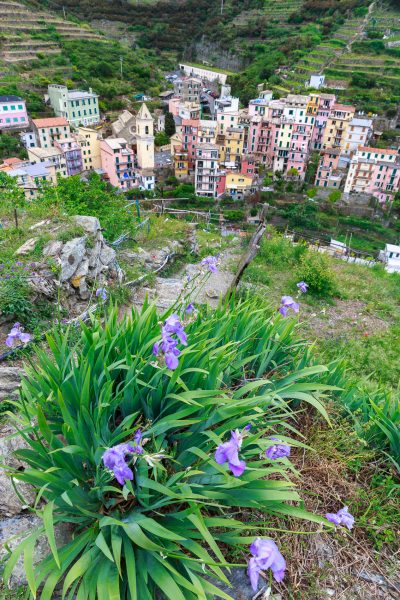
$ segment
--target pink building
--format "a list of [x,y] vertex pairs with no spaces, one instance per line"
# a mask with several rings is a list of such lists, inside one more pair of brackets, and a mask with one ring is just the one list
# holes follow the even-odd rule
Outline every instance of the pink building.
[[395,194],[400,190],[400,156],[398,150],[386,149],[381,149],[366,147],[360,147],[351,160],[348,174],[346,180],[344,190],[345,194],[356,193],[371,194],[382,203],[392,203]]
[[28,128],[29,122],[25,102],[20,96],[8,95],[6,96],[0,96],[0,130],[5,129],[21,129]]
[[330,112],[336,100],[336,96],[332,94],[318,94],[318,105],[316,113],[314,113],[315,119],[311,142],[311,148],[314,150],[320,150],[322,147],[322,143],[326,125]]
[[67,171],[67,175],[70,176],[78,174],[83,171],[83,167],[82,152],[81,148],[78,144],[75,139],[71,138],[67,138],[59,141],[54,141],[54,147],[59,148],[63,152],[65,159]]
[[188,156],[188,166],[189,172],[193,172],[195,164],[195,147],[197,143],[197,138],[200,125],[200,119],[182,119],[182,149],[187,152]]
[[298,174],[296,178],[300,180],[304,180],[311,142],[311,138],[313,130],[313,125],[306,123],[294,123],[290,142],[290,146],[286,168],[286,173],[295,168]]
[[128,145],[127,141],[123,138],[110,138],[100,141],[101,160],[102,166],[106,176],[112,185],[121,189],[126,190],[138,186],[137,177],[134,170],[134,152]]
[[315,184],[319,187],[334,187],[339,188],[342,177],[338,171],[338,166],[340,155],[340,150],[337,148],[331,148],[321,152],[320,159],[316,175]]

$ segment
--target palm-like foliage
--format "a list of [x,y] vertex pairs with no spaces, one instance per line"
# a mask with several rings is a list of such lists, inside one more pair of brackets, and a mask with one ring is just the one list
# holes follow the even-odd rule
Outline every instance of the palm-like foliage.
[[[310,356],[294,334],[292,321],[272,316],[254,301],[246,300],[222,305],[215,311],[202,314],[186,325],[189,343],[180,356],[180,366],[173,372],[155,363],[151,350],[161,333],[155,307],[145,305],[140,313],[133,311],[132,318],[118,322],[115,309],[104,324],[94,319],[90,327],[83,326],[78,344],[70,344],[68,332],[48,338],[52,356],[38,350],[36,366],[30,368],[22,387],[18,428],[30,448],[17,452],[29,467],[13,476],[36,487],[43,507],[37,509],[44,526],[27,536],[12,554],[4,572],[6,581],[22,553],[31,594],[35,596],[39,588],[41,600],[51,600],[56,584],[63,581],[63,597],[81,600],[151,600],[160,589],[166,598],[185,600],[230,597],[211,583],[211,579],[227,581],[222,567],[229,565],[221,548],[246,545],[253,539],[242,532],[269,526],[247,525],[244,511],[253,509],[268,514],[290,515],[321,522],[321,518],[303,511],[299,494],[288,478],[293,467],[287,459],[272,463],[265,456],[269,435],[278,432],[280,438],[293,445],[302,445],[293,426],[294,411],[291,402],[308,402],[325,414],[320,398],[328,388],[317,380],[327,367],[310,365]],[[131,439],[138,426],[146,433],[145,451],[151,458],[139,457],[133,468],[134,479],[121,488],[101,461],[106,448]],[[229,431],[252,423],[252,429],[244,441],[240,456],[248,462],[245,472],[238,479],[214,460],[215,448],[229,437]],[[56,546],[53,524],[69,522],[76,526],[73,540],[58,550]],[[33,570],[34,540],[46,533],[52,553]]]

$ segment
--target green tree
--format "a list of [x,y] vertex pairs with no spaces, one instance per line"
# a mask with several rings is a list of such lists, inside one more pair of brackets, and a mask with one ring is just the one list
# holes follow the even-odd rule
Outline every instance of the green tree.
[[173,116],[171,112],[167,112],[166,114],[165,121],[165,132],[168,137],[170,137],[175,134],[176,130],[175,122]]

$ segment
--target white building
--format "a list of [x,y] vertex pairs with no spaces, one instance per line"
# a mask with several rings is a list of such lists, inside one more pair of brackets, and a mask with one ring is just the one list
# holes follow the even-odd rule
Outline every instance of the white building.
[[386,244],[384,250],[379,252],[378,259],[386,264],[385,268],[390,274],[395,272],[400,273],[400,246],[391,244]]
[[195,191],[197,196],[216,197],[217,183],[217,176],[219,168],[218,158],[219,154],[217,145],[205,143],[200,146],[196,146],[195,151]]
[[357,116],[354,116],[349,122],[344,134],[343,145],[342,144],[343,154],[348,156],[357,151],[360,146],[367,146],[367,143],[372,133],[372,126],[373,120],[369,118]]
[[180,63],[179,67],[186,75],[191,76],[196,76],[206,80],[211,81],[217,80],[220,84],[225,84],[229,74],[222,72],[212,69],[208,69],[205,65],[204,67],[191,65],[186,63]]
[[321,74],[314,74],[310,76],[310,79],[306,87],[310,87],[315,89],[319,89],[324,86],[325,80],[325,76]]

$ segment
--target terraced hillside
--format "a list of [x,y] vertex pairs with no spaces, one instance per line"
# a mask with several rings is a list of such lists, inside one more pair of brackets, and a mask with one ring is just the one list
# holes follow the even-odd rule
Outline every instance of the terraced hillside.
[[389,4],[372,2],[366,15],[348,20],[327,40],[322,42],[297,63],[280,85],[289,90],[302,90],[311,73],[325,73],[328,88],[336,92],[343,101],[355,103],[365,111],[394,113],[400,101],[400,11],[395,11]]
[[[149,92],[153,87],[156,94],[162,81],[162,76],[157,66],[157,57],[151,51],[141,50],[133,50],[129,45],[123,45],[92,28],[86,23],[65,19],[60,14],[38,9],[38,3],[26,3],[9,0],[0,0],[0,94],[17,94],[26,98],[29,112],[33,116],[45,115],[50,112],[43,102],[43,95],[49,83],[66,84],[70,87],[93,87],[101,96],[103,110],[117,110],[129,104],[129,97],[138,92]],[[121,79],[120,56],[123,61],[123,71]]]

